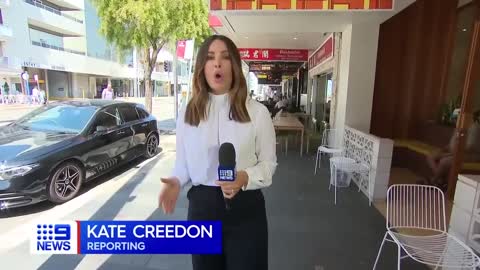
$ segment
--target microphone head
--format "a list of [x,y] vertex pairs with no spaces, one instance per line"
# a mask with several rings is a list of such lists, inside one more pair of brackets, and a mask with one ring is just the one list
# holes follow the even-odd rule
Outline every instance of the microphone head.
[[223,167],[235,167],[236,163],[236,154],[235,149],[232,143],[226,142],[221,145],[219,149],[219,165]]

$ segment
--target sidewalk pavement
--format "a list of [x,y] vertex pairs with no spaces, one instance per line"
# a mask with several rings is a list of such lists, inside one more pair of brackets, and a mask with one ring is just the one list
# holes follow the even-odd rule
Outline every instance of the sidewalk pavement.
[[0,104],[0,123],[5,122],[10,122],[17,119],[22,116],[27,114],[36,109],[40,107],[41,105],[19,104]]
[[[158,207],[159,178],[170,174],[175,160],[175,136],[162,136],[160,140],[162,151],[157,157],[145,161],[129,169],[120,175],[102,183],[88,191],[82,198],[77,198],[66,204],[63,210],[61,205],[54,208],[42,217],[46,219],[50,215],[52,220],[186,220],[188,204],[186,196],[187,189],[184,189],[177,203],[177,207],[173,215],[165,215]],[[30,255],[28,237],[6,253],[0,254],[0,259],[6,268],[51,270],[60,269],[103,269],[107,270],[114,269],[118,270],[127,269],[154,270],[177,269],[186,270],[191,269],[190,255],[152,255],[148,254],[118,255]],[[77,210],[69,211],[75,204],[82,204]],[[99,180],[89,184],[95,186]]]

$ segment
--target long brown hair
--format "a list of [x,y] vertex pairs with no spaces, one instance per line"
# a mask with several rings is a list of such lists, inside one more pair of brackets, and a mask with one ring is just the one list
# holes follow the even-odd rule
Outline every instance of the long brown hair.
[[248,95],[246,81],[242,73],[240,54],[235,44],[228,37],[221,35],[213,35],[205,40],[199,49],[199,50],[195,67],[192,93],[192,97],[187,106],[185,116],[185,122],[193,126],[198,126],[201,120],[205,120],[207,117],[207,107],[210,88],[207,82],[204,71],[206,62],[207,62],[209,48],[213,41],[220,40],[224,42],[227,48],[231,62],[233,79],[231,89],[229,90],[230,110],[229,115],[230,119],[243,123],[248,122],[251,120],[246,107],[246,100]]

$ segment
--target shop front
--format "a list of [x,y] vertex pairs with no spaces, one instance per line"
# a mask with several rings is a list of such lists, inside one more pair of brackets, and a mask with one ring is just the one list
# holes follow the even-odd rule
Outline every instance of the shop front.
[[316,131],[320,132],[324,129],[335,125],[335,116],[336,100],[334,99],[336,86],[337,70],[339,50],[335,50],[335,43],[338,43],[340,34],[336,33],[327,35],[324,41],[311,55],[308,62],[308,88],[306,100],[306,111],[312,118],[312,122],[315,123],[313,127]]

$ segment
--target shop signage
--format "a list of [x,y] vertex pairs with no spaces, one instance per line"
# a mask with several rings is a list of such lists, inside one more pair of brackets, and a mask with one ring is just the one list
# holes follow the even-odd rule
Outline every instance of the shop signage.
[[177,42],[177,57],[181,59],[192,59],[194,46],[193,40],[181,40]]
[[283,49],[270,49],[248,48],[239,48],[240,55],[242,60],[251,61],[290,61],[303,62],[308,60],[308,50]]
[[67,69],[63,66],[52,65],[51,67],[53,70],[57,70],[64,71]]
[[26,67],[39,68],[39,64],[32,62],[28,61],[24,61],[22,64],[22,66]]
[[324,42],[312,55],[309,59],[308,62],[309,70],[310,70],[322,64],[331,59],[332,59],[334,52],[334,42],[333,35],[330,35]]
[[29,61],[24,61],[21,63],[23,67],[35,68],[48,69],[49,69],[49,66],[47,65],[37,63]]
[[186,44],[186,40],[181,40],[177,42],[177,57],[182,59],[184,57]]
[[293,62],[258,62],[256,61],[251,63],[249,66],[249,71],[252,72],[262,72],[275,71],[279,71],[283,73],[292,73],[296,72],[303,63]]
[[331,0],[327,1],[315,0],[270,0],[266,1],[250,0],[210,0],[210,9],[213,10],[393,10],[393,0],[384,0],[380,1],[374,0]]
[[256,74],[258,80],[258,84],[280,84],[282,80],[282,74],[280,73],[265,73],[261,74]]

